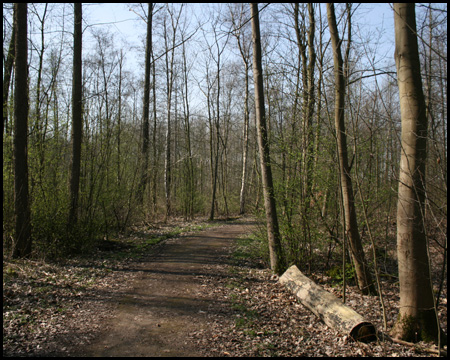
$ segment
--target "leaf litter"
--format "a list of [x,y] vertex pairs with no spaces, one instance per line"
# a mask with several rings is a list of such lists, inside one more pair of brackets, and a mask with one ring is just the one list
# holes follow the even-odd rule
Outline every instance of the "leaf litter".
[[[126,270],[131,262],[135,261],[149,249],[144,239],[153,234],[169,234],[175,225],[159,228],[136,231],[132,237],[122,237],[120,244],[141,244],[141,253],[133,246],[124,251],[97,251],[90,257],[69,259],[62,264],[25,260],[10,261],[3,258],[3,356],[68,356],[79,347],[89,343],[104,330],[103,322],[113,315],[114,303],[128,288],[137,274]],[[233,256],[236,247],[230,247],[226,261],[206,265],[205,274],[197,277],[201,285],[202,296],[219,300],[223,305],[221,311],[198,310],[208,315],[209,327],[190,333],[190,339],[205,356],[426,356],[435,355],[422,351],[430,345],[419,343],[413,347],[381,340],[367,344],[352,341],[346,336],[327,326],[298,302],[296,298],[277,282],[277,278],[257,260],[236,260]],[[383,329],[382,313],[378,298],[359,294],[355,287],[348,285],[346,295],[348,305],[374,324],[379,331]],[[387,311],[388,327],[392,326],[398,312],[398,285],[392,281],[383,281],[383,293]],[[447,289],[446,281],[440,300],[439,315],[442,328],[447,331]],[[308,275],[327,290],[341,298],[341,290],[331,286],[328,276],[313,273]],[[176,229],[184,226],[178,222]],[[158,245],[152,245],[152,249],[157,249]]]

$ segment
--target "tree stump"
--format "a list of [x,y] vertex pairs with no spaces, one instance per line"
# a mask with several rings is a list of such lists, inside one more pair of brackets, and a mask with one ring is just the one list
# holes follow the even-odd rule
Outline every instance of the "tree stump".
[[299,301],[329,326],[358,341],[367,342],[372,341],[376,339],[376,332],[375,327],[352,309],[344,304],[336,297],[322,288],[307,277],[293,264],[278,280],[299,299]]

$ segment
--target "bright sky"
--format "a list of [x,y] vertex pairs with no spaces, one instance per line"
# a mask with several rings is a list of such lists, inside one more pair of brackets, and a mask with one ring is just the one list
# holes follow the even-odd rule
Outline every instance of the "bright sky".
[[109,29],[116,34],[134,45],[138,45],[141,37],[145,36],[146,26],[143,20],[138,17],[136,13],[130,10],[132,4],[122,3],[96,3],[83,5],[83,17],[85,17],[85,23],[92,24],[99,24],[98,26]]
[[[83,15],[86,25],[99,24],[93,27],[98,28],[114,33],[118,48],[124,43],[131,48],[127,50],[126,62],[127,67],[133,69],[139,74],[143,74],[144,66],[143,51],[146,33],[146,22],[138,15],[143,13],[141,5],[124,3],[94,3],[83,5]],[[364,3],[359,5],[352,19],[353,35],[353,40],[357,47],[363,49],[369,43],[373,47],[377,39],[379,39],[375,52],[376,58],[381,62],[375,65],[380,68],[387,64],[394,65],[394,28],[393,11],[389,3]],[[219,4],[189,3],[183,11],[189,11],[192,26],[197,23],[197,19],[206,20],[209,8]],[[87,30],[83,35],[83,47],[89,48],[89,40],[91,31]],[[198,100],[204,97],[200,93],[191,95],[192,100]],[[322,16],[326,17],[326,11],[325,4],[322,4]],[[263,12],[274,11],[270,4]],[[261,16],[261,27],[264,27],[264,16]],[[196,68],[203,69],[203,65],[199,63]],[[197,73],[196,77],[201,78],[203,74]],[[143,4],[145,11],[147,13],[147,4]],[[336,12],[340,11],[340,7],[336,6]],[[203,37],[199,31],[198,38]],[[328,32],[324,31],[327,37]],[[318,16],[318,10],[315,15]],[[129,10],[133,7],[133,11]]]
[[[143,51],[146,33],[146,25],[144,21],[138,14],[143,14],[139,4],[119,3],[83,3],[84,30],[83,37],[83,53],[87,54],[91,51],[93,44],[92,32],[99,30],[114,34],[116,49],[126,47],[126,68],[133,70],[139,74],[143,74],[144,66]],[[368,44],[375,48],[376,58],[382,62],[376,67],[381,67],[387,63],[394,64],[394,28],[393,11],[389,3],[362,3],[358,8],[352,19],[353,31],[353,40],[356,47],[356,51],[364,49]],[[210,8],[213,8],[219,4],[188,3],[183,11],[187,11],[188,19],[193,27],[198,21],[205,21]],[[264,10],[261,21],[261,29],[268,25],[264,22],[265,16],[280,5],[270,3]],[[72,9],[69,3],[65,10],[68,21],[65,26],[69,27],[72,20]],[[322,17],[326,17],[325,4],[321,4]],[[39,31],[37,27],[34,31],[36,37],[35,41],[39,41]],[[202,41],[203,36],[200,30],[195,36]],[[59,22],[55,19],[53,30],[57,30]],[[341,6],[337,4],[336,8],[338,13]],[[47,42],[51,36],[50,32],[46,38]],[[197,67],[203,69],[203,65],[199,63]],[[199,51],[193,49],[195,56]],[[148,8],[144,3],[145,12]],[[325,36],[328,36],[328,31],[325,31]],[[161,49],[161,42],[157,40]],[[135,11],[130,11],[131,7]],[[50,22],[45,26],[50,26]]]
[[[130,45],[141,46],[143,40],[145,36],[146,26],[143,20],[134,12],[129,10],[132,4],[122,3],[104,3],[102,4],[86,4],[83,10],[83,14],[88,24],[106,24],[98,26],[106,27],[123,39]],[[393,59],[394,39],[394,28],[393,11],[389,3],[364,3],[359,6],[353,20],[353,26],[360,27],[363,33],[371,32],[371,40],[373,41],[381,35],[379,46],[380,53],[385,53]],[[206,4],[191,4],[190,2],[189,7],[194,6],[196,16],[201,16]],[[358,29],[354,28],[354,40],[357,41],[356,33]],[[322,14],[326,14],[325,6],[323,7]],[[265,11],[270,11],[270,6]],[[141,12],[139,8],[135,11]]]

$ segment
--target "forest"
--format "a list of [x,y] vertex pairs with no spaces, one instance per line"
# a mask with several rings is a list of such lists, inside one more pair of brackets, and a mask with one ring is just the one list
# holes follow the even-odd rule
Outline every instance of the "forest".
[[[442,3],[416,4],[314,4],[310,3],[114,4],[126,18],[97,21],[100,13],[112,4],[46,3],[3,3],[3,355],[75,355],[56,341],[55,350],[40,353],[38,349],[55,334],[56,317],[68,319],[71,311],[95,289],[146,283],[132,271],[119,281],[119,273],[154,252],[172,254],[168,244],[198,231],[215,234],[215,228],[223,229],[209,249],[196,242],[193,259],[202,251],[214,258],[201,265],[222,274],[217,281],[197,273],[208,296],[230,299],[232,312],[223,322],[235,317],[229,336],[241,335],[229,344],[241,344],[242,336],[262,344],[235,349],[204,342],[203,337],[225,342],[223,328],[209,327],[216,335],[202,336],[204,330],[192,330],[191,341],[210,349],[212,356],[302,356],[298,338],[313,338],[298,334],[296,346],[277,343],[275,325],[257,327],[262,316],[258,306],[279,297],[285,307],[293,306],[287,291],[276,282],[292,265],[348,304],[372,303],[377,330],[393,345],[415,350],[417,354],[446,354],[447,314],[447,5]],[[362,346],[351,352],[323,352],[317,356],[413,355],[402,350],[376,350]],[[231,265],[223,265],[212,249],[229,247]],[[234,227],[233,245],[214,243]],[[258,294],[276,292],[256,305]],[[277,338],[286,338],[291,324]],[[257,296],[245,296],[253,288]],[[126,23],[133,36],[123,30]]]

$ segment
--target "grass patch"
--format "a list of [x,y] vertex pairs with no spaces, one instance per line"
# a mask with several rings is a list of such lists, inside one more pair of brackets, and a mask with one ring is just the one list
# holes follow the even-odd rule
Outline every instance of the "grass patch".
[[247,308],[246,304],[239,299],[238,295],[232,293],[231,300],[232,303],[231,306],[232,309],[237,312],[235,319],[235,327],[249,333],[254,332],[256,335],[256,331],[253,329],[251,329],[254,324],[254,320],[258,318],[259,316],[258,312],[254,310]]
[[257,237],[253,234],[247,234],[237,239],[236,246],[232,254],[232,258],[235,266],[241,266],[255,268],[265,268],[267,264],[265,260],[267,256],[266,252],[268,249],[263,240]]
[[101,253],[101,257],[107,260],[117,261],[130,260],[135,260],[141,258],[147,254],[153,246],[165,240],[179,236],[186,233],[201,231],[214,226],[214,224],[204,222],[199,224],[175,225],[171,225],[161,228],[152,229],[138,228],[131,232],[126,236],[119,235],[116,237],[100,241],[96,246],[97,250]]

